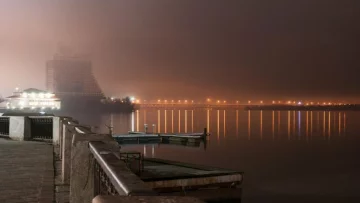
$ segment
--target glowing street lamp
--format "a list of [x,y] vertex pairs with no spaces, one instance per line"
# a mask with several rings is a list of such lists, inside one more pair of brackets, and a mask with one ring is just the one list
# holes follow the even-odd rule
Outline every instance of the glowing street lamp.
[[207,98],[207,102],[211,102],[211,99],[209,98]]
[[220,103],[220,100],[217,100],[217,103]]
[[260,101],[260,104],[263,104],[263,101]]
[[159,103],[162,101],[160,100],[156,101]]
[[249,99],[248,104],[251,104],[251,101]]

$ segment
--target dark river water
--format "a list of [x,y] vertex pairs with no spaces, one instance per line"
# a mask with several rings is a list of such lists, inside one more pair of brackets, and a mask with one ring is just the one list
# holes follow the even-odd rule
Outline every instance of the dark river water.
[[[203,144],[197,147],[150,144],[142,145],[124,146],[123,149],[136,150],[143,152],[147,157],[155,157],[237,170],[245,172],[243,187],[243,202],[360,202],[360,163],[359,159],[360,151],[360,112],[327,112],[267,111],[248,111],[232,109],[201,109],[187,110],[142,109],[131,114],[87,115],[74,115],[81,123],[98,126],[98,131],[108,133],[106,125],[114,125],[114,133],[125,133],[130,130],[144,131],[144,124],[149,124],[149,131],[168,132],[202,132],[205,127],[211,134],[205,148]],[[156,125],[154,130],[152,124]]]

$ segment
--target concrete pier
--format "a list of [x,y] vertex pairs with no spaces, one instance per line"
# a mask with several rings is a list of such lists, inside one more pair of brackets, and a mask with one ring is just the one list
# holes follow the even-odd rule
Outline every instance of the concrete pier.
[[[144,197],[147,202],[154,202],[163,201],[176,203],[189,202],[203,202],[199,199],[186,197],[159,197],[157,193],[137,176],[120,157],[120,148],[117,142],[109,135],[95,134],[90,127],[81,125],[71,118],[59,117],[18,117],[3,117],[0,133],[0,203],[69,203],[89,203],[93,201],[101,203],[114,202],[144,202]],[[108,197],[107,194],[114,194],[116,198]],[[143,196],[143,198],[129,197],[127,196]]]

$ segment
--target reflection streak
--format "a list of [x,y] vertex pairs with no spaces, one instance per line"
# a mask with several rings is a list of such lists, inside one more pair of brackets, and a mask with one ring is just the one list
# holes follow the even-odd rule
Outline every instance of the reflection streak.
[[248,110],[248,140],[250,140],[251,136],[251,112],[252,111]]
[[339,115],[339,121],[338,126],[339,124],[339,130],[338,128],[339,132],[339,135],[341,135],[341,114],[340,111],[338,117]]
[[157,132],[160,133],[161,129],[160,122],[161,121],[160,118],[160,110],[158,110],[158,128]]
[[326,113],[324,110],[323,115],[323,136],[325,136],[326,132]]
[[261,109],[260,114],[260,137],[262,141],[263,138],[263,112]]
[[139,110],[136,110],[136,128],[138,132],[139,130]]
[[178,132],[181,133],[181,112],[182,111],[178,110]]
[[219,133],[220,135],[219,130],[219,125],[220,121],[219,114],[219,110],[217,110],[217,135],[218,141],[220,136]]
[[167,132],[167,110],[165,110],[164,115],[165,116],[164,121],[164,130],[166,134]]
[[184,120],[185,129],[185,133],[187,133],[187,110],[185,110],[185,116],[184,114],[185,122]]
[[331,113],[329,110],[328,115],[328,130],[329,140],[331,136]]
[[172,121],[171,119],[172,127],[172,133],[174,133],[174,110],[172,110]]
[[226,110],[224,110],[224,114],[222,115],[224,115],[223,120],[224,118],[224,137],[226,137]]
[[207,113],[207,129],[209,133],[210,131],[210,111],[208,108]]
[[239,123],[238,118],[238,110],[236,110],[236,135],[238,138],[239,134],[238,129],[239,131],[238,126],[239,125],[238,121]]
[[194,132],[194,110],[192,110],[192,132]]
[[275,125],[274,127],[275,123],[275,113],[276,112],[272,111],[272,136],[274,141],[275,133]]

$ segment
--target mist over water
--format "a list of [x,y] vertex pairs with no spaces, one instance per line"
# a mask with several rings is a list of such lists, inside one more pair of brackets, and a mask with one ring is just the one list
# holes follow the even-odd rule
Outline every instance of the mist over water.
[[205,149],[203,144],[197,147],[156,144],[122,146],[122,150],[136,150],[144,153],[146,157],[154,157],[232,169],[245,172],[244,191],[244,201],[249,202],[276,201],[280,202],[315,201],[337,202],[341,200],[353,201],[359,198],[358,189],[360,163],[356,160],[360,150],[358,146],[360,130],[357,122],[360,118],[360,114],[356,112],[341,112],[255,111],[247,111],[232,109],[166,109],[148,109],[142,109],[131,114],[88,115],[81,117],[76,117],[83,123],[99,126],[99,132],[108,133],[105,124],[114,126],[114,133],[125,134],[131,129],[143,131],[145,123],[149,125],[149,131],[153,131],[152,124],[156,124],[155,131],[171,133],[200,132],[206,127],[211,134]]

